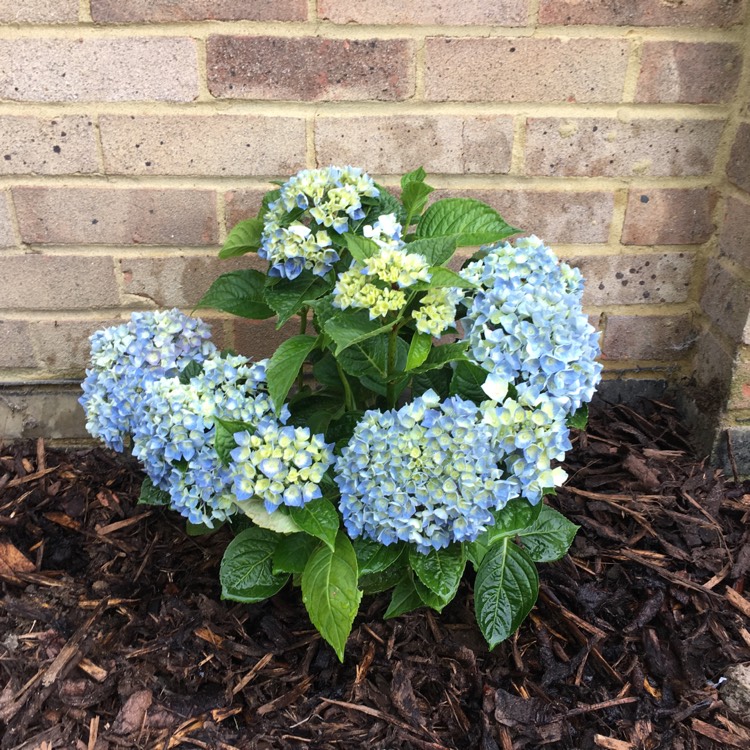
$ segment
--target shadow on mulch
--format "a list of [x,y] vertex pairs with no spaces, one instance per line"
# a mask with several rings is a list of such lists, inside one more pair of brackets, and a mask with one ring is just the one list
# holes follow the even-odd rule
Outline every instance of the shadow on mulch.
[[297,591],[288,589],[260,606],[222,602],[216,575],[228,532],[201,538],[186,537],[176,514],[136,505],[141,477],[136,466],[105,451],[46,451],[43,444],[0,448],[0,669],[1,749],[236,748],[498,749],[557,748],[628,750],[750,748],[750,730],[723,704],[716,686],[729,665],[750,660],[749,602],[742,593],[750,561],[750,485],[733,484],[692,457],[671,406],[651,401],[639,414],[622,405],[599,408],[586,434],[579,434],[566,467],[572,477],[551,503],[582,527],[568,557],[541,568],[541,598],[516,637],[489,653],[473,620],[471,592],[465,587],[441,616],[426,610],[383,623],[388,596],[365,598],[342,665],[310,625]]

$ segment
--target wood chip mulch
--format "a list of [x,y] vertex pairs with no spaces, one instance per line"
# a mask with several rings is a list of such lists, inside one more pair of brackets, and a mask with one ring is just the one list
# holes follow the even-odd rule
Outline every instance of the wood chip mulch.
[[142,476],[128,460],[99,449],[68,451],[47,449],[44,442],[0,448],[0,750],[92,750],[194,748],[216,749],[363,748],[370,750],[518,750],[541,748],[632,750],[750,749],[748,718],[730,710],[722,682],[730,666],[750,661],[750,599],[744,592],[750,564],[750,484],[739,484],[694,458],[671,405],[647,401],[638,412],[621,405],[599,405],[586,434],[578,435],[567,466],[571,479],[551,502],[581,527],[569,557],[542,567],[540,600],[517,636],[489,653],[473,621],[471,592],[467,586],[441,616],[425,610],[383,623],[387,596],[365,598],[342,664],[312,628],[295,590],[288,589],[261,606],[220,601],[217,572],[228,531],[201,538],[188,538],[175,514],[135,504]]

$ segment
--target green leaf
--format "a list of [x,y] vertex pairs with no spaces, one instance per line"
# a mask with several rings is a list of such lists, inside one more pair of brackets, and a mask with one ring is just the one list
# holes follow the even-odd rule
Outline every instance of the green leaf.
[[407,571],[396,585],[393,591],[390,603],[384,615],[384,619],[391,619],[402,615],[424,606],[424,603],[419,594],[415,586],[413,577],[411,572]]
[[382,334],[349,347],[341,352],[337,356],[339,363],[345,372],[356,377],[386,378],[387,373],[388,337]]
[[452,599],[442,597],[423,584],[416,575],[413,580],[414,586],[423,603],[432,609],[440,613],[450,601]]
[[442,400],[448,398],[451,372],[448,368],[437,370],[432,370],[422,373],[416,374],[413,378],[411,387],[412,395],[416,397],[431,389],[438,393]]
[[456,249],[456,238],[451,236],[422,239],[417,239],[407,244],[406,250],[410,253],[417,253],[425,257],[430,266],[440,266],[452,257]]
[[349,251],[354,259],[364,264],[370,258],[376,255],[380,252],[380,248],[378,244],[372,240],[362,236],[357,235],[347,232],[343,236]]
[[418,182],[416,183],[424,182],[427,174],[422,165],[414,170],[404,174],[401,178],[400,183],[403,190],[411,183]]
[[357,586],[358,573],[356,556],[351,543],[344,532],[340,531],[336,537],[334,549],[321,545],[311,556],[302,575],[301,582],[303,601],[312,622],[321,635],[334,649],[340,661],[343,661],[345,645],[360,604],[362,593]]
[[196,309],[203,308],[212,308],[250,319],[266,319],[273,316],[275,312],[265,303],[264,292],[266,276],[257,270],[246,269],[231,272],[218,277],[196,306]]
[[310,535],[322,541],[333,551],[335,545],[340,523],[338,512],[332,503],[327,498],[318,498],[307,503],[303,506],[298,508],[289,508],[289,515],[298,527]]
[[188,385],[191,379],[201,374],[203,370],[203,367],[201,363],[194,360],[191,360],[181,371],[178,378],[180,383],[184,385]]
[[432,348],[432,336],[428,334],[416,332],[412,338],[409,349],[405,369],[409,371],[419,367],[427,358]]
[[[376,573],[364,574],[360,574],[358,585],[365,595],[371,595],[380,593],[393,588],[398,584],[404,574],[404,568],[400,566],[392,566],[384,571]],[[420,602],[417,606],[421,606]]]
[[355,312],[347,310],[333,316],[324,323],[324,331],[333,340],[336,345],[335,355],[338,357],[342,351],[353,345],[388,331],[392,328],[392,324],[383,324],[378,320],[370,320],[368,312],[364,310],[359,310]]
[[579,528],[554,509],[546,505],[541,504],[541,509],[539,515],[535,522],[526,529],[518,533],[519,538],[530,558],[536,562],[551,562],[562,558],[567,552]]
[[423,554],[412,548],[409,549],[409,562],[419,581],[446,603],[452,600],[459,586],[466,562],[462,544],[454,544],[442,549],[431,549],[427,554]]
[[488,372],[478,365],[468,361],[459,361],[454,371],[450,386],[450,395],[458,395],[463,398],[479,402],[487,400],[487,396],[481,388],[487,378]]
[[289,423],[295,426],[308,427],[313,434],[326,432],[331,421],[344,413],[344,407],[340,394],[327,394],[323,391],[318,391],[301,402],[295,402],[291,409],[291,417]]
[[219,254],[219,258],[224,259],[243,255],[250,252],[254,252],[258,250],[261,244],[261,239],[263,231],[263,220],[260,218],[252,218],[238,223],[229,233],[225,242]]
[[305,533],[300,532],[283,537],[278,543],[273,556],[273,570],[274,574],[287,573],[302,575],[310,557],[319,544],[318,540]]
[[393,213],[396,217],[396,221],[404,225],[406,215],[402,203],[389,192],[381,185],[374,183],[380,192],[377,202],[375,211],[372,212],[371,219],[368,223],[374,223],[378,216]]
[[330,290],[332,286],[328,281],[309,272],[305,272],[292,281],[284,280],[265,289],[265,301],[278,317],[277,329],[281,327],[304,307]]
[[361,576],[383,572],[395,564],[403,554],[405,547],[402,543],[388,545],[384,545],[368,538],[360,537],[352,540],[353,545],[358,562],[358,568]]
[[465,363],[466,357],[465,353],[468,346],[468,342],[459,342],[433,347],[424,363],[415,369],[415,373],[422,373],[431,370],[441,368],[450,362],[459,362],[459,365]]
[[458,288],[469,289],[476,288],[475,284],[449,269],[442,266],[434,266],[429,269],[431,276],[430,282],[419,282],[411,287],[411,289],[418,290],[426,290],[432,288]]
[[187,536],[194,537],[204,536],[216,532],[223,526],[223,522],[211,527],[205,524],[194,524],[186,520],[185,529]]
[[325,352],[322,357],[315,362],[313,366],[313,375],[317,382],[324,386],[337,390],[343,390],[341,378],[336,360],[330,352]]
[[138,500],[138,504],[144,505],[161,506],[166,506],[170,504],[170,497],[169,493],[156,487],[150,478],[145,477],[141,485],[140,494]]
[[238,421],[226,420],[215,418],[215,424],[214,447],[221,462],[224,466],[228,466],[231,461],[231,451],[238,446],[233,436],[239,432],[247,431],[251,433],[255,431],[252,425]]
[[474,589],[475,608],[477,623],[491,649],[514,633],[534,606],[538,595],[539,583],[538,574],[534,563],[529,556],[506,537],[488,551],[477,571]]
[[578,410],[567,419],[567,425],[572,428],[580,430],[585,430],[588,423],[589,413],[588,404],[583,404]]
[[285,513],[278,509],[270,514],[266,509],[264,503],[260,498],[252,498],[247,500],[241,501],[235,500],[235,503],[245,516],[251,520],[256,526],[284,535],[294,534],[300,531],[300,527]]
[[416,229],[416,238],[439,237],[455,237],[458,246],[470,246],[487,244],[499,241],[517,233],[519,230],[508,225],[494,209],[478,200],[467,198],[446,198],[433,203],[421,218]]
[[267,375],[268,391],[277,414],[280,412],[287,395],[298,374],[305,360],[315,346],[316,338],[305,335],[298,335],[286,340],[280,344],[269,361],[267,367]]
[[232,540],[226,549],[221,563],[219,576],[222,588],[222,598],[248,603],[259,602],[272,596],[282,588],[288,579],[288,575],[274,575],[272,568],[273,554],[279,540],[275,533],[261,528],[251,527],[242,532]]

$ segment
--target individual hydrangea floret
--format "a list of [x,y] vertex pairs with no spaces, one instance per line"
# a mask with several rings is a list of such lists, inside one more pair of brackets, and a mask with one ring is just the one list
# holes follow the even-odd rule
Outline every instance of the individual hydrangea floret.
[[489,373],[483,389],[492,399],[503,400],[510,384],[531,403],[536,403],[545,395],[562,408],[566,414],[572,414],[583,404],[590,401],[601,376],[602,365],[595,360],[599,353],[599,335],[589,323],[581,304],[583,281],[579,271],[559,261],[551,250],[537,237],[531,236],[488,248],[487,256],[469,265],[461,274],[481,288],[464,302],[468,309],[462,323],[469,346],[468,355]]
[[109,448],[121,452],[137,421],[137,413],[146,384],[159,378],[176,376],[191,361],[201,362],[217,350],[210,340],[210,327],[202,321],[185,315],[177,309],[168,311],[134,312],[127,323],[99,330],[91,336],[91,365],[82,384],[83,394],[80,400],[86,414],[86,427],[91,435],[102,440]]
[[350,222],[362,220],[365,216],[362,198],[377,198],[380,192],[370,177],[360,169],[352,167],[303,170],[282,185],[278,199],[270,203],[263,219],[264,225],[259,256],[270,262],[269,276],[294,279],[305,269],[319,276],[325,275],[339,259],[329,231],[338,235],[350,230]]
[[320,483],[325,473],[333,462],[333,446],[326,443],[321,434],[312,434],[308,428],[281,425],[274,419],[268,418],[261,421],[253,432],[243,431],[234,435],[237,446],[231,453],[232,462],[230,466],[233,482],[233,491],[239,501],[257,498],[262,500],[267,511],[272,514],[281,504],[291,507],[301,507],[312,500],[322,496]]
[[[193,523],[211,526],[224,520],[235,511],[231,471],[222,462],[215,448],[216,419],[256,425],[273,414],[273,405],[265,390],[266,360],[254,364],[241,356],[224,356],[217,353],[203,361],[201,372],[184,384],[179,378],[162,378],[149,383],[144,394],[140,417],[133,438],[133,454],[141,461],[148,476],[156,486],[169,494],[171,506]],[[281,419],[288,419],[288,411],[284,410]]]

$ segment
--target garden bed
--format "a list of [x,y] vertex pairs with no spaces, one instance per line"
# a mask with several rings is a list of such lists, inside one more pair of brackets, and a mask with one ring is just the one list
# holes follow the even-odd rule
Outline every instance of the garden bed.
[[732,481],[693,457],[671,405],[648,401],[638,413],[625,406],[601,405],[593,410],[588,432],[577,436],[566,463],[571,480],[550,502],[581,527],[570,554],[558,563],[541,566],[540,600],[516,636],[490,653],[475,624],[469,587],[463,588],[442,615],[426,610],[383,622],[388,595],[365,598],[342,663],[311,626],[297,592],[286,589],[266,604],[246,605],[220,601],[217,571],[230,532],[195,538],[185,535],[180,517],[165,510],[136,505],[142,475],[135,464],[105,450],[65,451],[47,449],[44,443],[0,447],[0,575],[5,596],[0,603],[0,747],[100,750],[119,748],[370,748],[374,750],[463,748],[706,749],[750,747],[750,728],[724,706],[717,685],[730,665],[750,660],[749,600],[742,594],[750,564],[750,486]]

